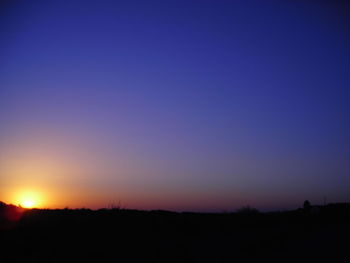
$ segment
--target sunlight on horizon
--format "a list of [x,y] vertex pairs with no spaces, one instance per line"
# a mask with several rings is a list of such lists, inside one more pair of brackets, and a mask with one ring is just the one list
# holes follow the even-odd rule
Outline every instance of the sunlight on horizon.
[[44,202],[44,197],[42,193],[36,190],[21,190],[17,192],[15,192],[15,193],[12,200],[15,205],[18,205],[25,208],[41,208]]
[[25,208],[32,208],[34,204],[35,203],[31,200],[29,199],[25,199],[27,200],[24,200],[22,206]]

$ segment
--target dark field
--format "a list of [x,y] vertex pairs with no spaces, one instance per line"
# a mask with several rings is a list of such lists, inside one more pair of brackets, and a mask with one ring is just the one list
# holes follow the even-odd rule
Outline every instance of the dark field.
[[141,211],[118,209],[93,211],[89,210],[24,210],[2,204],[0,212],[0,237],[1,255],[0,262],[176,262],[261,262],[265,261],[284,262],[315,262],[319,261],[338,262],[347,262],[350,248],[350,204],[334,204],[321,207],[313,211],[300,210],[277,213],[256,213],[250,212],[215,214],[176,213],[161,211]]

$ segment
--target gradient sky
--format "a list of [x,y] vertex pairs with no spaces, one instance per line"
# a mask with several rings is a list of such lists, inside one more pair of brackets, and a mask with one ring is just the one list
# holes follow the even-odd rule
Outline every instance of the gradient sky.
[[24,191],[33,191],[41,194],[41,207],[103,207],[115,203],[129,208],[210,211],[233,210],[247,204],[262,209],[286,209],[299,207],[305,199],[321,204],[325,195],[330,203],[350,200],[350,5],[340,1],[88,1],[34,1],[14,0],[1,2],[0,21],[0,200],[16,202],[14,195]]

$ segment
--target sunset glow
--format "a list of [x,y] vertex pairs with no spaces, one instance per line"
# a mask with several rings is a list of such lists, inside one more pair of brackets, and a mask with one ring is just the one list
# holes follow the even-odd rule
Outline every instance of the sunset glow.
[[20,206],[24,208],[40,208],[42,204],[42,197],[38,192],[34,191],[21,191],[17,193],[13,202],[14,204],[18,204]]
[[25,200],[24,199],[22,206],[25,208],[32,208],[33,206],[33,201],[29,199]]
[[306,1],[247,1],[184,1],[141,1],[137,4],[126,1],[8,1],[1,7],[0,26],[0,201],[29,208],[86,208],[97,209],[120,203],[126,208],[189,211],[232,211],[248,204],[261,210],[294,209],[306,198],[313,203],[322,203],[325,195],[330,203],[350,201],[350,118],[350,80],[349,76],[350,60],[349,16],[336,0],[314,5]]
[[147,1],[81,0],[40,0],[30,1],[0,0],[0,241],[1,253],[0,262],[77,261],[126,262],[252,262],[279,259],[283,261],[321,261],[325,258],[337,263],[348,256],[346,252],[350,227],[350,64],[350,0],[307,1],[255,0],[248,1],[206,0]]

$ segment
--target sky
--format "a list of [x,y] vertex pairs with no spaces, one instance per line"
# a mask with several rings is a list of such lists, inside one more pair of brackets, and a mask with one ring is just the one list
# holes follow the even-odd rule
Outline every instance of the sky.
[[16,204],[21,202],[19,196],[35,196],[38,208],[87,207],[95,209],[112,205],[138,209],[163,209],[181,211],[232,211],[246,205],[263,210],[293,209],[301,206],[305,198],[317,205],[326,202],[350,202],[350,4],[343,1],[81,1],[7,0],[0,3],[0,200]]

